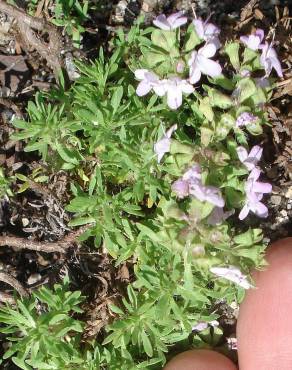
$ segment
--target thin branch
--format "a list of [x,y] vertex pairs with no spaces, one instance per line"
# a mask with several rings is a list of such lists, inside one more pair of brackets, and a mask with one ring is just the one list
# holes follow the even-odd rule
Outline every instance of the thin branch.
[[[4,0],[0,0],[0,10],[12,17],[17,21],[17,26],[23,41],[28,47],[32,47],[40,54],[42,58],[46,59],[48,64],[54,71],[56,78],[58,77],[59,73],[63,66],[61,55],[62,47],[62,39],[58,28],[44,19],[31,16],[20,9],[14,6],[7,4]],[[49,36],[49,42],[42,41],[32,29],[42,32],[47,32]]]
[[73,244],[77,242],[77,238],[85,231],[86,227],[84,227],[72,232],[66,236],[62,240],[55,242],[41,242],[24,238],[12,236],[3,236],[5,235],[0,236],[0,247],[9,246],[20,250],[25,249],[33,250],[39,252],[52,253],[56,252],[60,253],[65,254],[69,247]]
[[8,273],[0,272],[0,281],[4,282],[8,284],[14,288],[19,294],[20,296],[24,297],[28,297],[28,293],[25,288],[21,285],[19,281],[9,274]]

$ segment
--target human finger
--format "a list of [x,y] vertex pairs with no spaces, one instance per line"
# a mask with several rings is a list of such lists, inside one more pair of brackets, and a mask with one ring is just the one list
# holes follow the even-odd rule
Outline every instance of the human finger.
[[237,326],[238,348],[239,362],[240,370],[292,370],[292,317],[291,313],[292,301],[292,237],[275,242],[269,249],[267,255],[267,259],[269,266],[263,271],[254,273],[256,289],[249,290],[240,308],[239,318]]
[[217,352],[209,350],[201,349],[199,350],[190,350],[182,353],[173,358],[166,366],[163,370],[236,370],[235,364],[225,356]]

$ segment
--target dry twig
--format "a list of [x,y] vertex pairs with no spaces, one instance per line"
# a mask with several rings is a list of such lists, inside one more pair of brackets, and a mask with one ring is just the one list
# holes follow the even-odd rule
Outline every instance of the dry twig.
[[56,252],[64,254],[72,244],[77,242],[77,238],[85,231],[86,227],[82,227],[77,230],[72,232],[63,238],[65,239],[55,242],[41,242],[24,238],[12,236],[3,236],[5,235],[0,236],[0,246],[9,246],[20,250],[25,249],[33,250],[40,252],[51,253]]
[[9,274],[4,272],[0,272],[0,281],[4,282],[8,284],[14,288],[19,294],[20,296],[24,297],[28,297],[28,293],[25,288],[21,285],[19,281]]
[[[60,33],[57,27],[51,24],[44,19],[31,16],[20,9],[14,6],[7,4],[4,0],[0,0],[0,10],[15,19],[22,39],[24,43],[28,48],[31,47],[35,49],[40,54],[42,58],[46,59],[47,63],[54,71],[55,76],[57,77],[63,65],[61,57],[62,41]],[[48,33],[49,37],[49,42],[42,41],[33,30],[41,32]]]

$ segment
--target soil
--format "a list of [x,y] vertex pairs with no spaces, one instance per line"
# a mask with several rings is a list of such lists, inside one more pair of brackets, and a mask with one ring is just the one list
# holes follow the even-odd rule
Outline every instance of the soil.
[[[17,173],[27,175],[39,168],[42,174],[49,176],[48,184],[31,183],[26,191],[17,194],[23,183],[18,179],[12,186],[15,196],[2,198],[0,202],[0,272],[4,272],[18,281],[28,293],[43,284],[51,285],[68,273],[72,282],[72,288],[79,289],[88,297],[83,306],[84,312],[82,319],[88,324],[84,333],[84,340],[102,335],[104,326],[113,319],[108,309],[108,303],[113,302],[123,294],[126,285],[132,278],[132,267],[129,261],[117,269],[107,255],[100,250],[96,250],[89,245],[80,245],[73,231],[67,226],[71,216],[64,210],[69,198],[68,186],[70,179],[65,172],[50,173],[48,167],[35,154],[25,153],[21,144],[12,141],[8,138],[13,131],[11,120],[14,115],[25,117],[25,107],[36,91],[49,89],[55,85],[54,70],[41,55],[38,51],[27,47],[16,31],[15,24],[12,17],[3,12],[0,17],[0,164],[5,170],[6,176],[13,176]],[[154,16],[161,12],[169,12],[181,9],[191,15],[194,9],[197,15],[207,16],[212,11],[212,20],[222,28],[223,38],[230,39],[249,32],[258,26],[271,36],[275,31],[275,45],[284,69],[284,79],[278,82],[273,99],[267,108],[272,126],[265,131],[260,140],[264,146],[263,166],[266,178],[273,184],[273,191],[268,200],[270,212],[269,218],[260,223],[255,219],[250,219],[250,224],[262,226],[266,238],[273,240],[292,235],[292,68],[291,8],[289,6],[290,1],[223,0],[177,0],[105,1],[100,2],[100,12],[93,12],[86,26],[81,49],[74,49],[69,38],[62,35],[62,51],[69,78],[74,79],[74,68],[72,69],[72,58],[93,59],[97,54],[100,45],[106,48],[113,34],[119,26],[128,29],[139,14],[144,14],[146,23],[150,24]],[[2,236],[11,236],[43,243],[55,243],[66,240],[66,253],[46,253],[40,250],[21,249],[15,246],[1,244]],[[234,349],[233,337],[236,318],[236,309],[225,308],[221,301],[220,308],[222,315],[221,323],[225,329],[225,340],[230,342],[230,348]],[[0,301],[14,301],[11,295],[12,287],[4,282],[0,282]],[[5,346],[0,333],[0,356]],[[14,369],[10,362],[5,362],[3,369]]]

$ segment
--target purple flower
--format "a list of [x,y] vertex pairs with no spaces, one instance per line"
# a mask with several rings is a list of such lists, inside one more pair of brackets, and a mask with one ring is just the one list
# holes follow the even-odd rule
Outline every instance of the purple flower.
[[163,30],[172,30],[177,28],[186,23],[187,23],[187,17],[182,17],[183,13],[182,11],[175,13],[167,17],[164,14],[160,15],[153,21],[154,25]]
[[183,73],[185,68],[185,62],[183,60],[179,60],[176,65],[176,72],[179,73]]
[[227,267],[211,267],[210,270],[211,272],[219,277],[221,277],[233,282],[241,287],[245,289],[248,289],[252,287],[247,278],[245,274],[244,276],[242,273],[237,267],[233,266],[229,266]]
[[218,38],[219,32],[220,34],[220,29],[212,23],[208,23],[209,18],[205,21],[204,22],[201,18],[193,19],[193,23],[197,34],[199,38],[204,40],[208,42],[211,41],[215,44],[218,49],[220,46],[220,42]]
[[258,217],[265,218],[268,216],[268,209],[261,201],[263,197],[263,194],[269,193],[273,190],[271,184],[257,181],[261,173],[261,172],[258,168],[254,168],[249,175],[245,186],[246,194],[246,202],[239,215],[239,219],[242,220],[247,217],[247,216],[250,211],[257,215]]
[[189,94],[193,92],[195,88],[191,84],[184,80],[178,77],[172,77],[161,81],[153,87],[154,91],[158,96],[162,96],[167,95],[167,103],[170,108],[174,110],[178,108],[182,103],[182,97],[183,93]]
[[249,70],[243,69],[245,70],[241,70],[240,72],[240,76],[245,77],[250,77],[251,73]]
[[185,180],[181,179],[179,179],[175,181],[171,186],[172,191],[176,194],[178,198],[184,198],[189,195],[189,182]]
[[247,168],[250,171],[254,169],[261,158],[263,150],[264,149],[257,145],[253,146],[249,154],[246,149],[240,145],[237,149],[236,148],[239,159]]
[[190,195],[196,198],[201,201],[207,201],[214,205],[218,207],[223,207],[225,203],[221,193],[220,189],[213,186],[207,186],[202,184],[201,177],[201,169],[199,165],[194,165],[184,174],[182,178],[174,182],[172,186],[172,189],[177,195],[180,198]]
[[262,77],[260,78],[256,78],[254,79],[257,87],[264,88],[266,88],[270,87],[270,83],[268,79],[269,78]]
[[148,94],[151,90],[159,81],[159,77],[154,73],[145,69],[139,69],[135,71],[135,76],[138,80],[142,81],[138,84],[136,91],[137,95],[139,96],[143,96]]
[[206,44],[201,48],[197,51],[193,51],[191,54],[191,58],[189,59],[188,64],[190,68],[190,84],[194,84],[200,80],[202,73],[211,77],[216,77],[220,75],[222,71],[222,69],[219,63],[209,59],[215,55],[216,51],[216,45],[211,42]]
[[267,78],[270,74],[273,68],[276,70],[277,74],[279,77],[283,77],[283,74],[280,62],[277,56],[276,50],[272,47],[272,43],[270,44],[269,45],[266,41],[265,44],[261,46],[262,52],[262,54],[260,58],[260,62],[261,64],[264,68],[266,72],[266,74]]
[[193,182],[194,183],[199,181],[197,180],[201,180],[201,169],[200,165],[196,164],[195,164],[187,170],[183,176],[183,180],[190,182],[189,183]]
[[213,320],[209,322],[202,321],[198,322],[195,326],[192,327],[192,331],[200,332],[206,329],[210,326],[215,327],[219,326],[219,322],[217,320]]
[[254,33],[248,36],[241,36],[240,39],[247,47],[253,50],[258,50],[260,47],[260,45],[264,38],[264,31],[261,29],[257,29]]
[[236,127],[246,126],[247,125],[256,121],[257,119],[258,118],[254,115],[248,112],[242,112],[238,117],[235,123]]
[[207,223],[211,225],[219,225],[229,217],[234,214],[235,211],[233,210],[225,212],[224,212],[223,208],[219,207],[214,207],[214,208],[209,216],[207,220]]
[[190,184],[190,188],[189,193],[196,198],[201,201],[207,201],[212,204],[218,207],[224,207],[225,203],[221,193],[220,189],[217,188],[213,186],[206,186],[201,183],[193,183],[195,184]]
[[170,151],[171,139],[171,137],[173,133],[177,128],[177,125],[175,124],[168,130],[167,131],[162,139],[161,139],[154,144],[154,150],[157,156],[157,160],[159,164],[162,158],[163,158],[164,154]]

